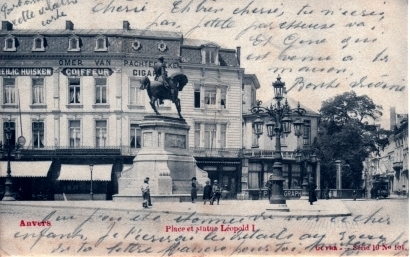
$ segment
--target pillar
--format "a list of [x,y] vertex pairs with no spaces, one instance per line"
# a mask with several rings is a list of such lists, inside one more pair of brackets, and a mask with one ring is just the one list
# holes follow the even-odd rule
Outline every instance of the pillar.
[[321,189],[321,185],[320,187],[321,183],[320,176],[321,176],[320,171],[320,162],[319,160],[316,164],[316,181],[317,189],[319,190]]
[[337,160],[335,161],[336,165],[336,189],[338,190],[342,189],[342,183],[341,172],[342,174],[341,167],[342,169],[341,165],[341,161],[339,160]]

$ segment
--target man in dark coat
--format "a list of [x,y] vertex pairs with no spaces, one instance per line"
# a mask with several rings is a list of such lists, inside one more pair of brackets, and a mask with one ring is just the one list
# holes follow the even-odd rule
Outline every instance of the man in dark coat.
[[[148,190],[147,198],[148,204],[148,206],[152,206],[151,198],[150,195],[150,191]],[[151,178],[147,177],[146,178],[145,180],[147,180],[147,184],[149,184],[149,179]]]
[[207,200],[211,200],[212,194],[212,188],[209,181],[204,182],[206,183],[205,188],[204,186],[203,197],[204,203],[205,205]]
[[196,198],[197,198],[197,188],[196,179],[197,181],[196,177],[193,177],[191,180],[191,202],[194,203]]
[[310,182],[309,185],[309,199],[310,205],[313,205],[313,202],[316,202],[317,200],[315,189],[317,188],[316,184],[314,182]]

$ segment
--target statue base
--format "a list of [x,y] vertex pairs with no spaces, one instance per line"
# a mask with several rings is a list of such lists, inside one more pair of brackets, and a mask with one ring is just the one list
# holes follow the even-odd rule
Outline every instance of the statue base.
[[206,172],[199,169],[196,165],[196,161],[189,151],[189,138],[188,133],[190,128],[186,123],[184,119],[155,115],[150,116],[145,116],[140,125],[141,131],[141,140],[142,147],[133,161],[133,166],[127,170],[123,171],[118,181],[119,189],[119,193],[113,196],[114,202],[122,198],[142,197],[141,187],[145,178],[149,177],[150,193],[152,197],[190,194],[191,190],[191,180],[195,175],[199,184],[204,184],[208,177]]

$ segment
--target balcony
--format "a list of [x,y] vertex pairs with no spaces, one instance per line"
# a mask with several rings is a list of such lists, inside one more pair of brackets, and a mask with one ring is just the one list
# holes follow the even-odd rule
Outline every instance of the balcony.
[[[274,155],[275,151],[273,150],[253,149],[244,149],[242,151],[243,153],[243,157],[248,158],[274,158]],[[296,154],[292,151],[281,151],[282,157],[283,159],[288,160],[294,160],[294,155]]]
[[393,169],[395,170],[399,170],[403,168],[403,162],[401,161],[395,161],[397,162],[393,162]]
[[239,158],[240,156],[240,149],[236,148],[209,148],[195,147],[191,147],[190,149],[190,153],[195,157],[216,157],[235,158]]

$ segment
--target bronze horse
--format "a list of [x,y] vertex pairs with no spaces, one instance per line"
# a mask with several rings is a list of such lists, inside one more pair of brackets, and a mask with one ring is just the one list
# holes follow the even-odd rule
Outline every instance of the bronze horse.
[[169,85],[176,85],[176,88],[178,88],[177,92],[175,92],[175,99],[172,99],[170,88],[165,87],[162,82],[158,81],[150,81],[146,75],[141,82],[142,84],[140,88],[141,90],[147,89],[147,92],[150,99],[150,105],[157,115],[160,115],[156,108],[155,103],[158,100],[162,102],[164,100],[170,100],[174,102],[180,118],[183,118],[181,114],[181,109],[180,100],[178,97],[178,91],[182,91],[182,90],[188,81],[187,77],[182,73],[175,73],[168,77],[167,81]]

